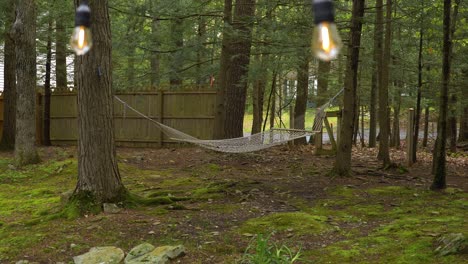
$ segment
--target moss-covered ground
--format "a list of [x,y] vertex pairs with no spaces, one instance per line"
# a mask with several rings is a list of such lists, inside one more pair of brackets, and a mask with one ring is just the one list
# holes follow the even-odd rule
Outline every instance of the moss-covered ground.
[[66,211],[61,197],[64,192],[74,189],[77,173],[76,148],[52,148],[40,149],[42,163],[21,168],[14,168],[10,153],[0,153],[0,263],[13,263],[22,259],[43,263],[70,262],[72,257],[87,251],[94,246],[117,246],[128,252],[132,247],[144,242],[160,245],[184,244],[188,248],[187,256],[181,259],[180,263],[239,263],[249,244],[259,234],[270,236],[272,241],[301,253],[302,259],[299,263],[468,263],[467,254],[440,256],[434,253],[437,238],[447,233],[462,233],[468,237],[467,211],[468,207],[468,167],[449,161],[449,188],[442,192],[429,191],[430,177],[430,163],[422,162],[407,170],[381,171],[377,162],[364,150],[354,162],[354,176],[349,178],[333,178],[328,175],[334,159],[329,156],[314,156],[310,147],[291,149],[281,147],[260,153],[243,155],[221,154],[194,148],[150,150],[140,149],[118,149],[119,169],[125,185],[131,193],[141,199],[116,214],[103,213],[80,216]]

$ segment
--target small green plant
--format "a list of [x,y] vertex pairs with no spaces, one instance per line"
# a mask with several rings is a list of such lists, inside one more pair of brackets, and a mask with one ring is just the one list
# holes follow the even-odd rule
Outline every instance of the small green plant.
[[278,245],[269,241],[271,235],[265,237],[261,234],[259,235],[251,241],[246,249],[242,259],[240,263],[245,264],[291,264],[299,261],[301,256],[300,249],[296,252],[295,252],[285,245],[278,246]]

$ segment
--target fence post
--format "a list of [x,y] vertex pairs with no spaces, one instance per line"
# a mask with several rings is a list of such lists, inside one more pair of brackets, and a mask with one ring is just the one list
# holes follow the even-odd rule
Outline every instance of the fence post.
[[410,108],[408,112],[408,123],[406,139],[407,157],[407,165],[410,166],[413,164],[413,154],[415,150],[414,147],[414,136],[413,138],[414,131],[414,109]]
[[[164,118],[164,90],[160,88],[158,97],[159,101],[159,118],[158,122],[162,124],[163,124]],[[162,147],[164,142],[163,143],[164,135],[161,129],[160,128],[159,141],[159,146]]]

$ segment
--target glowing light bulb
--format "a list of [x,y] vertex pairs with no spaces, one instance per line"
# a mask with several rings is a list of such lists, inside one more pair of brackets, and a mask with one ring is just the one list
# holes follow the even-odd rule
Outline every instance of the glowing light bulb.
[[316,57],[320,59],[325,61],[329,61],[337,57],[342,46],[342,42],[339,36],[338,31],[334,23],[325,22],[321,22],[315,26],[312,41],[312,49]]
[[342,42],[340,37],[336,26],[334,22],[334,11],[333,2],[330,0],[313,0],[313,7],[315,27],[314,29],[311,46],[313,51],[314,55],[320,59],[325,61],[329,61],[336,58],[342,46]]
[[88,28],[84,26],[77,26],[73,31],[70,44],[73,49],[77,55],[83,55],[85,54],[91,49],[92,45],[92,41],[91,30]]
[[83,3],[78,7],[76,11],[75,22],[75,27],[71,36],[70,45],[77,55],[83,55],[87,53],[91,49],[92,45],[92,36],[90,28],[90,9],[88,5],[87,6],[87,1],[83,1]]

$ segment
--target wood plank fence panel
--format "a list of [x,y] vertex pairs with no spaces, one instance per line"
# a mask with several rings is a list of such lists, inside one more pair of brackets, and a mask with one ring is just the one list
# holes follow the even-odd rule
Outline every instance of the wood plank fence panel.
[[[170,92],[164,91],[163,96],[158,92],[132,93],[122,93],[116,95],[122,100],[126,102],[135,109],[157,121],[162,120],[165,125],[167,125],[190,135],[203,139],[211,139],[213,134],[214,118],[214,108],[216,96],[216,91],[210,91]],[[164,143],[172,143],[177,142],[166,137],[161,137],[159,128],[150,121],[140,116],[129,109],[124,109],[123,105],[114,99],[114,126],[117,145],[123,146],[140,147],[152,147],[160,145]],[[78,137],[77,132],[77,116],[76,93],[68,93],[66,94],[53,94],[51,100],[51,139],[53,144],[70,144],[76,142]],[[160,113],[162,109],[163,113],[162,119]]]

